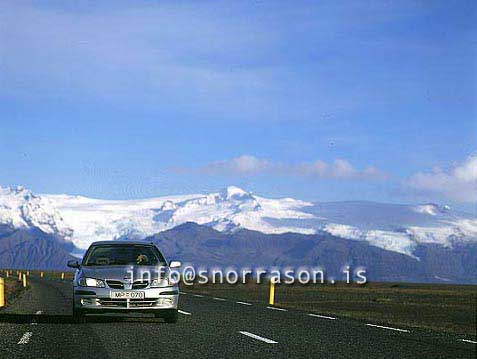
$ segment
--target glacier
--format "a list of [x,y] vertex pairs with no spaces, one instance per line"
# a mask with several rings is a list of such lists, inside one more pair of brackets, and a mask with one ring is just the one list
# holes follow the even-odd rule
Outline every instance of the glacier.
[[37,227],[44,232],[57,235],[73,243],[80,251],[84,251],[93,241],[126,238],[143,238],[170,229],[187,222],[210,226],[221,232],[233,232],[242,228],[269,234],[279,234],[288,232],[306,234],[329,233],[337,237],[359,241],[365,241],[371,245],[390,251],[401,253],[416,258],[414,252],[417,246],[422,243],[451,247],[458,242],[477,242],[477,216],[453,210],[447,206],[440,206],[436,204],[402,205],[359,201],[337,202],[311,202],[288,198],[271,199],[263,197],[234,186],[230,186],[220,191],[207,194],[178,195],[136,200],[107,200],[62,194],[58,195],[45,194],[37,195],[22,187],[12,188],[0,188],[0,225],[15,228]]

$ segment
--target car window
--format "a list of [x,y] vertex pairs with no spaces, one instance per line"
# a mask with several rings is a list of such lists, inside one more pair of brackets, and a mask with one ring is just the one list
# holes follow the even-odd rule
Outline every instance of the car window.
[[166,265],[166,262],[161,253],[154,246],[136,245],[103,245],[92,247],[88,252],[82,265],[90,266],[128,265],[151,266]]

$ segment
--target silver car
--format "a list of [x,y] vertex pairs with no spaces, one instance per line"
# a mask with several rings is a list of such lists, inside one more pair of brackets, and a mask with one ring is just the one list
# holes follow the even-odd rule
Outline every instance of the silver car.
[[180,267],[180,262],[172,261],[169,265],[159,250],[154,244],[143,241],[103,241],[92,243],[85,254],[81,263],[75,260],[69,261],[67,265],[76,269],[73,284],[73,314],[77,319],[88,313],[119,312],[146,312],[165,319],[169,323],[175,323],[178,318],[177,310],[179,294],[178,284],[171,278],[170,269]]

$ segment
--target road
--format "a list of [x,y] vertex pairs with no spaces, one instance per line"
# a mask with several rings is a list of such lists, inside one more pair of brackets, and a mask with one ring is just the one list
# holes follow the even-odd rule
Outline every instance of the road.
[[149,317],[91,316],[85,322],[75,323],[71,316],[71,282],[61,280],[32,278],[29,289],[10,307],[0,313],[0,358],[161,358],[203,357],[212,358],[254,358],[290,358],[412,358],[416,357],[437,358],[475,358],[477,346],[474,338],[462,338],[417,330],[413,328],[388,328],[365,322],[324,316],[320,314],[270,308],[258,303],[237,302],[230,298],[217,298],[197,296],[187,292],[180,297],[180,316],[178,324],[165,324],[162,320]]

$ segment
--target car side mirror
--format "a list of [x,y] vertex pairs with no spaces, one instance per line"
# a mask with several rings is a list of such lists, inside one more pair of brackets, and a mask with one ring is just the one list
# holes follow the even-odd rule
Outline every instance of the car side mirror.
[[67,266],[73,268],[80,268],[80,265],[78,261],[76,260],[70,260],[67,262]]
[[171,261],[169,267],[172,268],[177,268],[181,267],[182,263],[179,261]]

